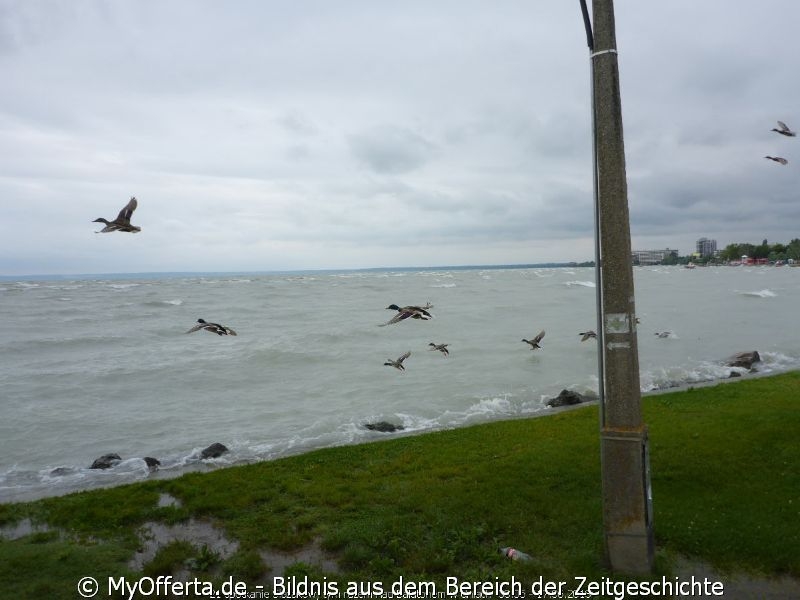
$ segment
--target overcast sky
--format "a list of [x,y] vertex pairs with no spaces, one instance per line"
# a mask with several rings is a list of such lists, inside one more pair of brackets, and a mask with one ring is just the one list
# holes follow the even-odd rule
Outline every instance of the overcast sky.
[[[581,261],[593,259],[589,61],[578,0],[420,1],[0,0],[0,274],[274,270]],[[615,3],[633,249],[672,248],[688,254],[699,237],[716,238],[720,247],[733,242],[787,242],[800,234],[800,138],[786,138],[770,131],[779,118],[800,131],[800,4],[796,0],[647,2],[620,0]],[[143,232],[96,234],[95,217],[113,219],[133,194],[140,202],[132,220]],[[764,159],[767,155],[787,157],[787,167]]]

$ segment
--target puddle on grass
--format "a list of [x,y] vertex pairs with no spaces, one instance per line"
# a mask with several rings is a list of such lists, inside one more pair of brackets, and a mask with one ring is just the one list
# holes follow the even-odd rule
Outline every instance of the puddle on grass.
[[[156,522],[145,523],[139,530],[142,548],[129,562],[129,567],[138,571],[146,564],[152,560],[161,548],[175,541],[184,541],[196,547],[206,546],[223,560],[233,555],[238,549],[238,542],[227,538],[223,531],[209,522],[192,519],[187,522],[170,526]],[[320,541],[316,539],[306,546],[293,552],[284,552],[273,550],[260,550],[259,555],[272,576],[283,576],[287,568],[299,562],[319,568],[325,572],[339,573],[338,564],[321,548]],[[165,492],[160,492],[157,504],[158,508],[183,506],[180,500]]]
[[170,507],[174,507],[178,508],[182,506],[182,503],[178,499],[171,495],[167,493],[162,492],[159,496],[157,504],[158,508]]
[[223,560],[231,557],[238,550],[239,544],[227,538],[222,530],[207,521],[191,519],[187,522],[175,525],[167,525],[156,522],[146,522],[138,531],[141,542],[141,550],[137,552],[127,565],[132,569],[138,571],[142,570],[143,566],[152,560],[161,548],[175,541],[184,541],[196,547],[206,546]]
[[36,533],[47,532],[53,530],[46,524],[34,524],[28,517],[11,525],[5,525],[0,528],[0,537],[10,541],[14,540]]
[[[144,524],[137,531],[140,540],[141,548],[128,563],[128,567],[135,571],[141,571],[146,564],[153,560],[160,549],[175,541],[184,541],[199,549],[205,546],[222,560],[226,560],[238,551],[239,545],[237,541],[229,539],[222,530],[207,521],[192,519],[186,522],[173,525],[150,521]],[[321,548],[320,540],[316,539],[307,545],[293,552],[285,552],[274,550],[260,550],[259,554],[271,577],[279,577],[284,575],[286,569],[299,562],[316,567],[327,573],[339,573],[338,563]],[[33,523],[28,517],[15,523],[0,527],[0,538],[11,541],[33,534],[53,531],[53,528],[43,523]],[[181,507],[181,501],[170,494],[161,492],[158,499],[157,507]]]

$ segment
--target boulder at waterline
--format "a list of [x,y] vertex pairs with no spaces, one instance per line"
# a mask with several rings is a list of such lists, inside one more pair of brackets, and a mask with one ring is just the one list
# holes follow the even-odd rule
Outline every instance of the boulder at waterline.
[[738,367],[748,369],[753,369],[753,363],[762,362],[758,351],[753,351],[741,352],[733,355],[728,360],[726,364],[730,367]]
[[216,458],[229,451],[229,449],[224,445],[220,443],[214,443],[209,446],[201,451],[201,458],[204,459],[212,458]]
[[584,402],[588,399],[583,395],[574,391],[563,389],[558,396],[552,398],[546,402],[546,405],[552,407],[558,407],[579,404]]
[[90,467],[90,469],[107,469],[112,467],[119,463],[121,459],[119,455],[115,453],[109,453],[98,458],[94,461]]
[[401,425],[396,425],[386,421],[382,421],[378,422],[372,423],[367,423],[364,425],[366,429],[374,431],[383,432],[394,432],[405,428]]

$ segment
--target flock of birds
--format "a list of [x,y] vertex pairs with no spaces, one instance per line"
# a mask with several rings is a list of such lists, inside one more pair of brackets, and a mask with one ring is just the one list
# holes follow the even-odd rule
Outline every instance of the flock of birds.
[[[770,130],[776,132],[779,134],[788,137],[796,137],[796,132],[792,131],[785,123],[781,121],[777,121],[779,128],[774,128]],[[789,161],[785,158],[777,156],[771,156],[767,155],[765,158],[773,161],[778,163],[782,165],[787,165]]]
[[[429,320],[432,316],[429,311],[433,307],[429,302],[424,307],[416,306],[410,306],[400,307],[395,304],[388,306],[386,310],[396,310],[397,314],[386,323],[380,325],[380,327],[392,324],[397,323],[410,318],[424,320]],[[402,371],[405,371],[404,361],[411,356],[411,352],[409,350],[396,359],[387,359],[383,366],[390,366]],[[546,334],[544,329],[530,340],[523,338],[521,341],[530,345],[531,350],[542,349],[540,343]],[[431,351],[439,351],[446,357],[449,355],[448,344],[443,343],[439,344],[430,341],[429,345]],[[580,332],[581,342],[597,338],[596,331],[589,330],[584,332]]]
[[[428,310],[434,307],[429,302],[422,306],[410,306],[400,307],[396,304],[392,304],[385,309],[390,310],[394,310],[398,312],[388,322],[378,325],[381,327],[397,323],[410,318],[421,320],[429,320],[433,316]],[[391,366],[401,371],[405,370],[403,363],[412,353],[408,351],[396,359],[387,359],[383,366]],[[440,351],[445,358],[449,355],[448,344],[429,342],[430,351]]]
[[[433,306],[428,302],[424,307],[414,306],[399,307],[395,304],[390,305],[387,309],[395,310],[399,312],[389,321],[379,326],[384,326],[402,321],[409,318],[428,320],[433,316],[427,311]],[[389,359],[384,362],[384,366],[391,366],[404,372],[405,368],[403,363],[412,353],[408,351],[395,360]],[[544,329],[530,340],[523,338],[521,341],[528,344],[532,350],[541,349],[540,343],[546,334]],[[432,342],[428,344],[431,350],[437,350],[442,352],[445,357],[449,355],[448,344],[436,344]],[[581,342],[597,338],[597,333],[593,330],[587,330],[578,334],[581,338]],[[662,339],[671,337],[673,332],[667,331],[655,332],[655,336]],[[637,316],[636,323],[640,324],[640,320]]]
[[[138,205],[138,201],[134,196],[129,201],[112,222],[104,218],[97,218],[93,222],[105,223],[105,227],[96,233],[105,233],[117,231],[133,233],[141,232],[141,228],[130,223],[131,218]],[[378,326],[382,327],[398,323],[407,319],[428,320],[433,316],[429,311],[433,306],[429,302],[422,306],[415,306],[411,305],[402,307],[395,304],[388,305],[387,310],[393,310],[398,312],[388,321]],[[216,323],[206,321],[200,317],[195,325],[186,332],[187,334],[202,330],[221,336],[225,335],[238,336],[232,328]],[[408,351],[396,359],[387,359],[383,366],[391,366],[401,371],[405,371],[404,362],[412,353]],[[540,343],[546,334],[544,329],[530,340],[524,338],[520,341],[528,344],[532,350],[541,349]],[[444,357],[449,356],[448,344],[429,342],[430,351],[440,351]],[[782,122],[777,121],[781,129],[772,129],[783,135],[794,137],[796,133],[792,131]],[[592,329],[579,333],[582,342],[592,339],[596,339],[597,335]],[[670,337],[671,332],[658,332],[654,335],[662,338]],[[786,165],[786,158],[766,157]]]

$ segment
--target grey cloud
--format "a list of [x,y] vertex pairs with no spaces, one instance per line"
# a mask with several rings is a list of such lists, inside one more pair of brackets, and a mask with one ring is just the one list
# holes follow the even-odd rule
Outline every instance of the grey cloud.
[[394,175],[408,173],[423,166],[436,155],[436,146],[422,136],[408,129],[391,126],[380,126],[349,136],[349,145],[354,156],[373,171],[380,174]]

